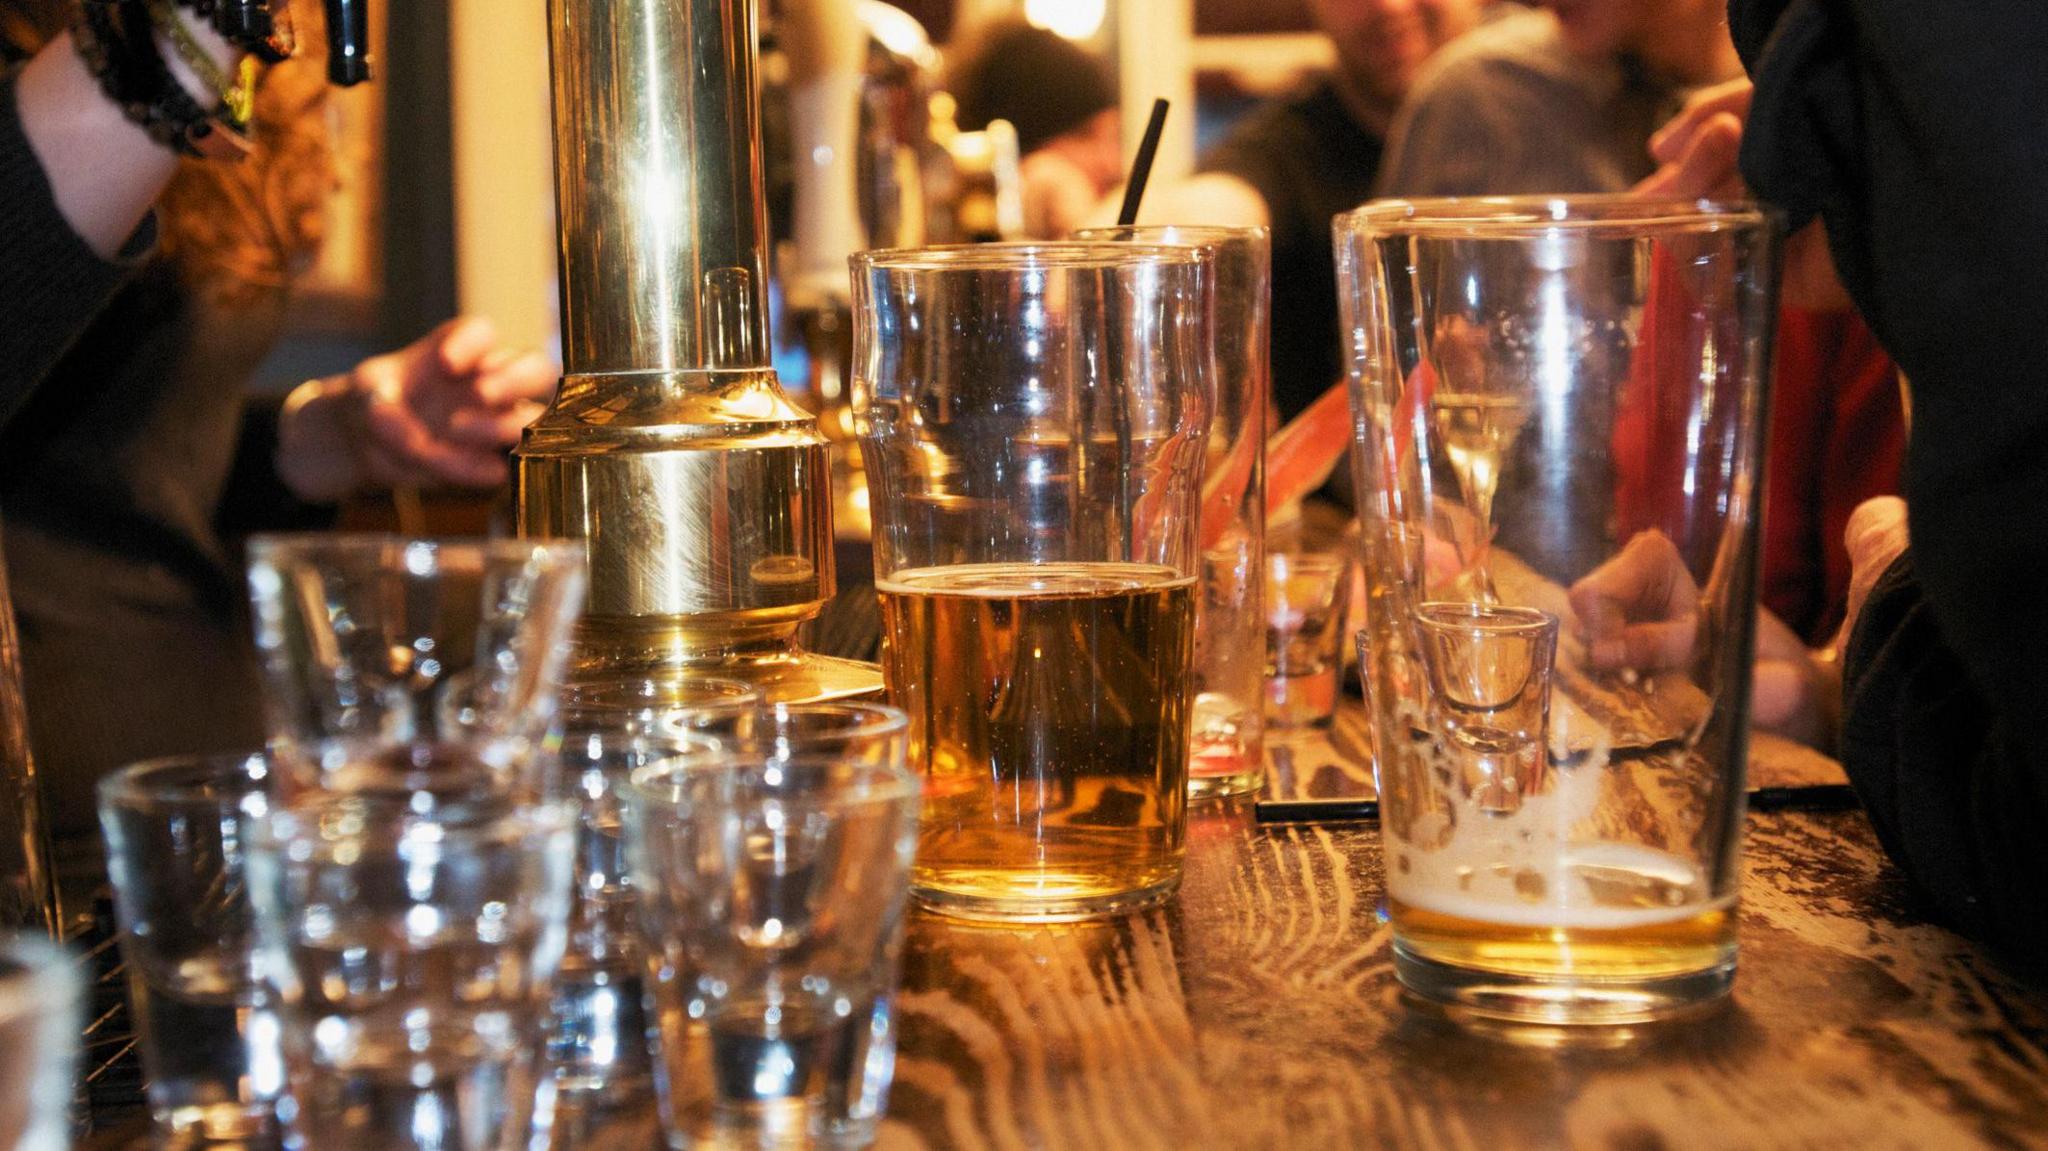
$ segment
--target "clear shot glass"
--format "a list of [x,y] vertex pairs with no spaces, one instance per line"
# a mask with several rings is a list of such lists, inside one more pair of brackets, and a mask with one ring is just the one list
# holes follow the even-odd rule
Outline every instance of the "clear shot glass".
[[1547,765],[1551,675],[1559,624],[1555,617],[1534,608],[1460,602],[1431,602],[1418,606],[1416,615],[1434,720],[1461,795],[1483,813],[1508,816],[1519,809],[1525,796],[1541,792]]
[[689,754],[637,770],[625,792],[628,840],[661,1053],[658,1093],[671,1147],[861,1147],[873,1141],[893,1076],[896,1030],[893,1011],[919,802],[920,780],[901,764],[903,717],[895,716],[893,743],[833,738],[846,714],[817,716],[818,741],[793,735],[813,705],[785,705],[780,737],[696,744]]
[[248,896],[248,821],[266,815],[277,783],[271,762],[262,752],[162,759],[131,765],[99,784],[99,809],[121,934],[121,947],[152,1118],[160,1135],[172,1144],[268,1142],[279,1136],[276,1103],[284,1082],[278,1022],[268,990],[258,977],[255,920]]
[[702,676],[664,677],[616,676],[578,679],[565,687],[552,746],[552,792],[572,803],[578,816],[567,948],[554,983],[546,1060],[559,1090],[551,1147],[603,1146],[607,1130],[654,1106],[654,1063],[648,1042],[649,1020],[644,1007],[645,965],[636,928],[636,898],[627,857],[621,795],[633,771],[671,759],[685,747],[684,718],[698,709],[752,705],[758,698],[753,687],[738,681]]
[[308,798],[253,825],[248,876],[259,925],[260,967],[280,1018],[287,1086],[278,1106],[292,1146],[309,1151],[380,1149],[524,1150],[552,1121],[556,1085],[542,1062],[554,978],[565,944],[576,828],[573,810],[555,803],[511,807],[428,804],[412,796],[331,793]]
[[286,788],[456,795],[532,784],[539,746],[551,723],[586,580],[580,545],[558,541],[418,539],[379,535],[315,534],[259,536],[250,545],[249,580],[274,752]]
[[1328,726],[1332,721],[1340,695],[1343,654],[1340,633],[1349,602],[1352,568],[1348,555],[1335,551],[1274,550],[1265,557],[1265,709],[1269,725],[1281,729]]

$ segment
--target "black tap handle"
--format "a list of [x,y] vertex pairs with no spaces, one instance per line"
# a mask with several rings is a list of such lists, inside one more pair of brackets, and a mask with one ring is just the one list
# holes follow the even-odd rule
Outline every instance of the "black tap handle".
[[351,86],[370,79],[368,11],[369,0],[326,0],[326,20],[329,49],[329,78],[336,86]]
[[273,9],[273,0],[220,0],[213,17],[216,30],[230,43],[253,53],[266,63],[277,63],[289,57],[295,48],[293,32],[288,10],[281,13]]

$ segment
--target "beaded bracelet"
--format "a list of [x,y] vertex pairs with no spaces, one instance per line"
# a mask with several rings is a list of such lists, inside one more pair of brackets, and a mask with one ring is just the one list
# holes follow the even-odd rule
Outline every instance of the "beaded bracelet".
[[173,76],[156,49],[147,12],[141,0],[84,0],[74,9],[73,32],[78,52],[107,95],[156,142],[187,155],[206,158],[238,158],[252,149],[249,140],[224,104],[211,111],[201,107]]
[[174,51],[205,87],[217,95],[231,125],[245,132],[252,116],[257,63],[253,56],[244,55],[234,78],[230,79],[180,18],[171,0],[145,0],[152,23],[168,42]]

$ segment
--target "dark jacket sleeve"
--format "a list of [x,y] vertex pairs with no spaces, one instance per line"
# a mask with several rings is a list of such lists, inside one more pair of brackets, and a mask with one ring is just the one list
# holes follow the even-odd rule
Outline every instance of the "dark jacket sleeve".
[[63,218],[43,169],[24,134],[16,101],[17,68],[0,77],[0,426],[13,417],[26,398],[107,303],[133,267],[132,258],[145,253],[155,240],[153,216],[130,241],[118,263],[100,259]]
[[1867,608],[1847,675],[1844,764],[1864,795],[1894,857],[1960,926],[2038,959],[2048,959],[2048,716],[2048,617],[2039,588],[2048,566],[2048,277],[2048,5],[1997,0],[1733,0],[1730,23],[1757,85],[1741,163],[1757,194],[1785,206],[1795,220],[1820,214],[1844,284],[1912,385],[1912,425],[1906,482],[1914,555],[1910,574]]
[[340,515],[338,505],[309,503],[294,495],[275,467],[284,394],[261,394],[250,396],[244,403],[232,467],[215,514],[215,528],[223,537],[233,540],[258,532],[322,530],[333,527]]
[[1908,554],[1882,576],[1866,602],[1845,655],[1843,760],[1885,850],[1955,926],[2038,965],[2048,960],[2048,914],[2042,913],[2048,887],[2048,853],[2042,846],[2048,811],[2038,760],[2029,759],[2027,743],[2007,730],[2040,725],[2037,714],[2020,715],[2015,726],[1997,714],[1943,634]]

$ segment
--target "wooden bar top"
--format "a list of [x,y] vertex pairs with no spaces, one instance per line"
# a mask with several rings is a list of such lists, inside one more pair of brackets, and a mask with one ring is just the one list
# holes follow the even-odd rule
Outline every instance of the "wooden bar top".
[[[898,1017],[902,1040],[883,1149],[1388,1147],[1410,1149],[2048,1146],[2048,995],[2011,980],[1971,944],[1916,915],[1860,811],[1751,814],[1746,833],[1738,984],[1731,1001],[1703,1019],[1582,1035],[1551,1029],[1474,1031],[1402,996],[1392,970],[1378,831],[1373,824],[1259,826],[1244,801],[1193,808],[1184,886],[1168,906],[1108,923],[1021,929],[970,927],[918,912],[911,923]],[[1347,712],[1329,735],[1274,743],[1274,792],[1284,796],[1370,793],[1361,717]],[[1839,781],[1833,761],[1765,737],[1753,749],[1752,786]]]
[[[1082,925],[1012,929],[968,926],[919,911],[911,917],[897,1017],[901,1040],[891,1107],[877,1143],[880,1150],[1399,1148],[1405,1151],[1495,1151],[1554,1147],[1633,1151],[1742,1148],[2048,1148],[2048,993],[2014,981],[1971,944],[1918,916],[1860,811],[1751,813],[1746,829],[1738,978],[1733,998],[1702,1019],[1617,1030],[1471,1029],[1401,995],[1392,970],[1378,832],[1374,823],[1259,826],[1247,801],[1194,806],[1184,883],[1173,901],[1149,913]],[[1269,794],[1288,798],[1371,793],[1363,718],[1352,701],[1332,731],[1272,742]],[[1751,785],[1800,786],[1842,779],[1828,758],[1764,736],[1753,744]],[[606,1120],[555,1145],[643,1149],[662,1145],[651,1113]],[[146,1145],[146,1125],[131,1117],[85,1142],[90,1149]]]

